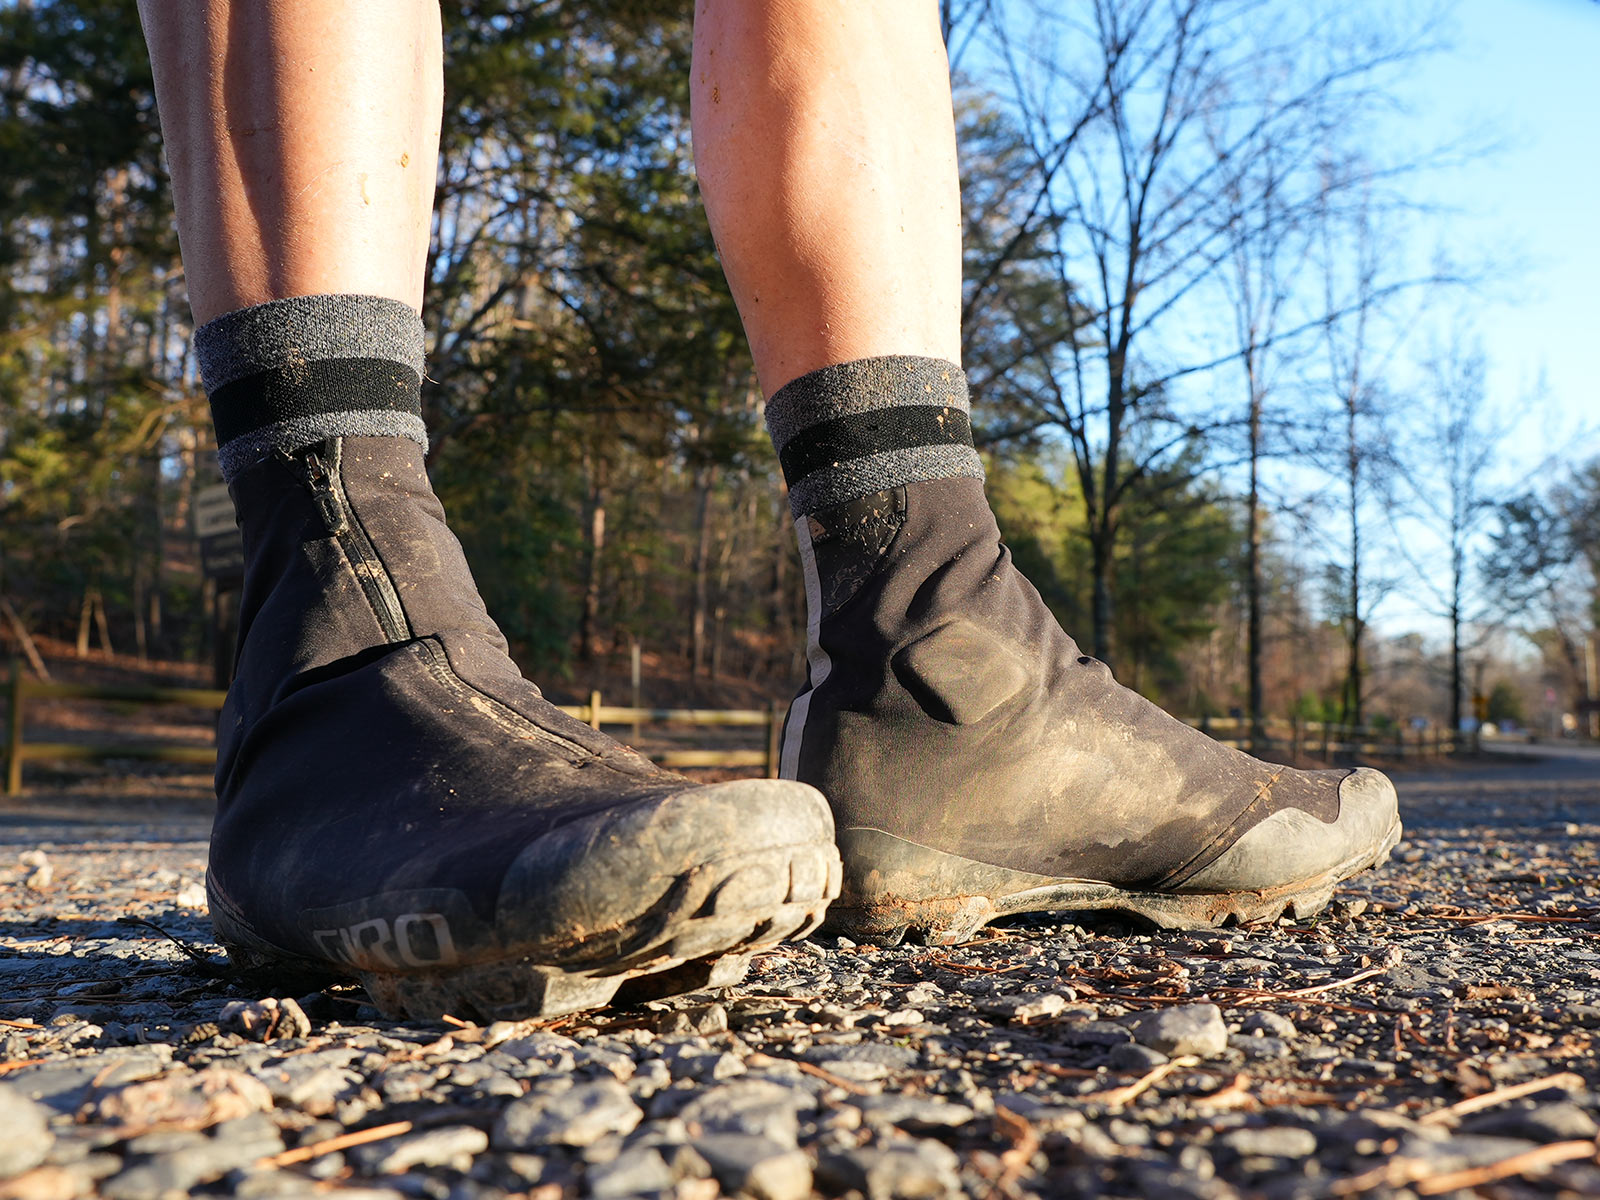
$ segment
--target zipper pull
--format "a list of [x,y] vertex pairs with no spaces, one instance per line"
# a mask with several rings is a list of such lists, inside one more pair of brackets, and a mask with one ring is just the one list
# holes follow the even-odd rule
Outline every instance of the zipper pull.
[[339,536],[349,528],[343,505],[333,483],[331,471],[315,448],[303,452],[302,460],[306,485],[331,536]]

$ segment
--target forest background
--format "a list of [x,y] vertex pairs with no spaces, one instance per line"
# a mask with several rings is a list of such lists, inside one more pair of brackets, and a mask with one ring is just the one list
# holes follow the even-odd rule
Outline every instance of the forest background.
[[[1009,546],[1066,628],[1129,683],[1182,715],[1239,714],[1450,726],[1472,715],[1475,692],[1498,721],[1556,722],[1591,694],[1600,599],[1600,464],[1548,454],[1531,474],[1507,478],[1495,453],[1512,400],[1488,396],[1484,352],[1459,314],[1497,268],[1434,242],[1411,180],[1493,148],[1477,131],[1432,145],[1397,145],[1376,134],[1407,71],[1442,44],[1436,19],[1383,18],[1333,3],[1250,0],[942,0],[958,108],[966,231],[963,345],[991,493]],[[557,695],[613,682],[638,644],[655,700],[704,703],[788,694],[801,676],[804,608],[782,480],[761,425],[761,398],[695,189],[688,118],[689,16],[681,3],[474,0],[445,6],[447,99],[427,278],[429,467],[489,605],[528,673]],[[207,658],[219,588],[203,577],[192,527],[197,492],[216,481],[149,72],[134,6],[119,0],[8,0],[0,20],[0,633],[193,662]],[[1373,610],[1401,590],[1437,617],[1429,634],[1381,635]]]

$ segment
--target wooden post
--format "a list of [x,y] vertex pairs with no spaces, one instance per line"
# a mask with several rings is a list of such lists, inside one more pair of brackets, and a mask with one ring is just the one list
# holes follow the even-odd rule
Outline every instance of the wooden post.
[[[635,637],[631,645],[631,668],[632,706],[637,712],[641,707],[641,688],[642,682],[641,659],[641,645]],[[637,715],[632,725],[631,742],[636,745],[640,741],[641,727]]]
[[6,758],[6,796],[16,796],[21,789],[23,718],[22,672],[20,660],[12,659],[8,687],[9,709],[9,733]]
[[96,589],[94,599],[94,610],[95,622],[102,650],[108,659],[114,658],[114,652],[111,641],[108,618],[103,595]]
[[769,701],[769,711],[766,770],[768,779],[775,779],[779,777],[780,770],[781,736],[783,714],[777,701]]
[[591,690],[589,700],[589,719],[588,723],[592,729],[599,731],[601,727],[599,717],[599,713],[601,705],[601,693],[597,690]]
[[1302,736],[1301,719],[1298,712],[1291,715],[1290,730],[1290,756],[1291,762],[1298,763],[1302,749]]

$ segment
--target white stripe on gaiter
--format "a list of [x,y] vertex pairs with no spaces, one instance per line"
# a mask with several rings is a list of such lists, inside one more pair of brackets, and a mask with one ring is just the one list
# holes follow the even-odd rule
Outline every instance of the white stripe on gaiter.
[[780,763],[780,777],[793,780],[798,778],[798,762],[811,698],[831,672],[831,659],[820,645],[820,624],[822,616],[821,590],[808,516],[802,515],[795,521],[804,585],[807,614],[806,646],[808,687],[793,701],[785,727]]

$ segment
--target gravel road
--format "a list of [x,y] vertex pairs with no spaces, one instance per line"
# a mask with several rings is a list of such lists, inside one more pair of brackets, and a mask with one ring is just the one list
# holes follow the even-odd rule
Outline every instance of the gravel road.
[[1014,920],[957,949],[877,948],[826,938],[759,955],[740,988],[637,1009],[534,1023],[398,1025],[384,1021],[351,990],[291,997],[217,970],[204,904],[207,781],[174,775],[36,791],[0,813],[0,1200],[153,1200],[174,1195],[478,1198],[648,1195],[703,1200],[717,1196],[1054,1197],[1600,1196],[1600,865],[1600,752],[1553,747],[1526,761],[1452,767],[1400,779],[1408,835],[1389,867],[1344,887],[1331,911],[1307,926],[1164,934],[1110,921]]

